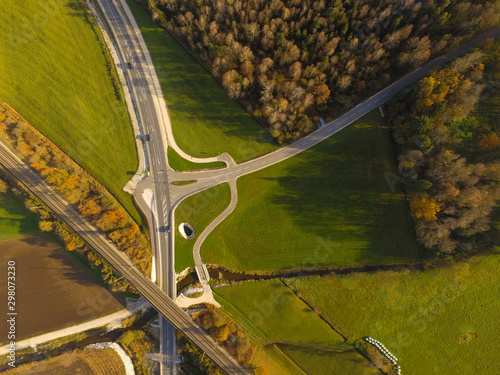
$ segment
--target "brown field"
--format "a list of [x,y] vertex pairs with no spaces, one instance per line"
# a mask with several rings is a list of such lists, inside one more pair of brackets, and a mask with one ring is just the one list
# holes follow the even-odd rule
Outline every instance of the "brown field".
[[[27,237],[0,241],[0,300],[3,304],[2,311],[7,312],[7,265],[9,260],[14,260],[16,264],[15,286],[16,290],[16,341],[79,324],[122,309],[124,305],[119,301],[99,283],[98,279],[74,259],[69,253],[47,236],[39,234]],[[7,323],[0,323],[0,343],[7,343]]]
[[78,350],[71,353],[67,353],[36,364],[30,363],[5,372],[10,375],[20,374],[43,375],[101,375],[125,375],[125,368],[119,356],[113,349],[96,350]]

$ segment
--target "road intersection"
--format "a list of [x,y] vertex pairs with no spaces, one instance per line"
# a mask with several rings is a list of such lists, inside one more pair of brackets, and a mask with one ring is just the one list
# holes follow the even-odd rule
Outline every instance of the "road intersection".
[[[237,165],[227,153],[215,157],[205,158],[196,158],[187,154],[176,144],[167,108],[152,61],[138,27],[124,0],[97,0],[107,4],[116,4],[117,11],[109,18],[117,24],[115,35],[116,43],[131,43],[126,48],[127,58],[134,62],[134,69],[128,71],[131,90],[139,100],[134,101],[139,110],[140,121],[152,138],[148,151],[154,188],[150,177],[137,185],[135,192],[136,200],[145,212],[153,211],[154,220],[150,221],[152,233],[161,233],[161,228],[169,227],[174,229],[164,234],[168,237],[168,243],[163,243],[164,238],[158,238],[156,249],[156,269],[160,279],[167,274],[167,281],[163,286],[171,298],[176,299],[174,266],[175,258],[174,240],[175,232],[175,210],[179,203],[188,196],[225,182],[229,183],[231,190],[231,200],[229,205],[198,237],[193,248],[196,272],[206,294],[212,294],[208,283],[210,278],[206,266],[202,261],[200,251],[203,242],[218,225],[233,212],[238,202],[237,185],[237,178],[278,163],[296,155],[312,147],[346,127],[367,113],[381,105],[404,88],[424,77],[431,71],[476,46],[487,37],[494,37],[500,35],[500,28],[495,29],[474,39],[453,51],[433,60],[423,67],[415,70],[361,103],[351,110],[335,120],[330,122],[297,142],[260,157]],[[182,157],[197,164],[218,161],[224,161],[227,167],[217,170],[205,170],[190,172],[176,172],[167,165],[167,144]],[[162,334],[162,342],[173,359],[175,351],[171,343],[175,340],[174,333],[167,328],[167,335]],[[154,190],[156,207],[150,209],[142,198],[144,189]],[[171,182],[195,180],[197,182],[186,185],[175,185]],[[176,371],[170,362],[170,374]]]
[[[237,165],[228,154],[207,158],[193,158],[179,148],[175,142],[165,101],[145,43],[126,3],[122,0],[95,0],[108,28],[125,74],[142,135],[150,135],[151,139],[145,146],[149,155],[147,167],[151,175],[136,186],[135,197],[144,212],[149,212],[148,218],[154,246],[157,285],[140,273],[127,258],[116,249],[105,236],[85,220],[66,202],[61,198],[39,177],[5,147],[0,147],[0,162],[61,218],[77,232],[133,285],[172,324],[162,321],[161,353],[167,361],[162,373],[175,373],[175,332],[172,325],[181,330],[229,374],[244,374],[249,373],[190,319],[173,301],[177,296],[174,262],[174,230],[166,231],[167,226],[173,229],[175,208],[186,197],[227,181],[231,189],[231,200],[229,205],[199,236],[194,246],[194,256],[197,274],[206,291],[210,293],[208,284],[209,276],[200,256],[201,245],[215,227],[231,214],[237,204],[237,178],[262,169],[290,158],[312,147],[346,127],[367,113],[381,105],[401,90],[425,76],[432,70],[475,47],[485,38],[500,36],[500,28],[495,29],[432,61],[425,66],[414,71],[363,102],[345,114],[298,141],[268,154]],[[167,166],[167,145],[173,148],[179,155],[192,162],[203,163],[214,161],[224,161],[227,168],[186,172],[175,172]],[[144,189],[150,189],[154,196],[151,208],[143,198]],[[172,185],[173,181],[196,180],[192,185]],[[131,61],[133,69],[126,67]]]

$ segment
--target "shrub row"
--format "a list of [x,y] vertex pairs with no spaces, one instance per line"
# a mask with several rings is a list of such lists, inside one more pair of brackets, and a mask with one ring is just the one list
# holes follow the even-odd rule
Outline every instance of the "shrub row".
[[[144,274],[149,274],[151,267],[151,253],[146,236],[141,232],[139,226],[135,223],[118,202],[102,185],[26,121],[5,103],[0,103],[0,116],[4,121],[0,121],[0,137],[7,141],[41,177],[82,214],[88,220],[107,235],[117,247],[128,255]],[[67,249],[71,251],[81,246],[78,241],[71,241],[66,244]],[[40,223],[42,229],[51,230],[51,223]],[[103,263],[99,260],[95,259],[96,263]]]

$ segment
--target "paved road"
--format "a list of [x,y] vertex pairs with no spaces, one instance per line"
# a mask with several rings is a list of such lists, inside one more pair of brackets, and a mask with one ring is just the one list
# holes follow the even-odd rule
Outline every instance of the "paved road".
[[148,278],[139,272],[128,257],[118,250],[100,231],[87,221],[70,205],[63,199],[32,170],[9,150],[4,144],[0,142],[0,164],[22,183],[52,211],[77,233],[113,267],[126,279],[130,282],[143,297],[150,302],[152,306],[176,328],[181,331],[197,345],[225,371],[229,374],[250,374],[240,365],[192,320],[190,316],[175,304],[170,297]]
[[[141,311],[147,310],[151,306],[142,299],[128,304],[126,309],[121,310],[115,313],[72,326],[33,337],[19,341],[16,341],[16,350],[20,350],[38,345],[64,337],[106,326],[106,330],[114,329],[120,327],[125,319]],[[10,344],[7,344],[0,347],[0,356],[7,355],[10,350]]]
[[[166,153],[166,146],[161,135],[161,119],[156,106],[157,96],[149,78],[150,73],[145,54],[141,49],[137,37],[132,30],[124,8],[120,1],[112,0],[99,0],[97,3],[107,26],[108,32],[111,36],[126,76],[128,87],[132,97],[140,127],[143,133],[149,135],[151,140],[147,143],[148,159],[148,167],[154,183],[154,203],[151,209],[154,213],[152,220],[149,220],[152,243],[155,253],[155,268],[156,280],[161,289],[165,291],[170,298],[175,299],[177,294],[176,285],[176,277],[174,267],[174,252],[165,229],[169,224],[169,213],[171,206],[169,187],[166,171],[167,166]],[[166,359],[159,362],[162,375],[175,374],[176,342],[175,329],[165,320],[160,317],[160,358]],[[150,208],[143,212],[149,217]],[[128,63],[132,63],[132,69],[127,68]]]

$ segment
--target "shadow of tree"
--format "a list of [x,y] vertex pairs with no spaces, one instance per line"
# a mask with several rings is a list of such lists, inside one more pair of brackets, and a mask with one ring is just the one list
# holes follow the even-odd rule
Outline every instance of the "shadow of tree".
[[413,259],[417,258],[417,250],[406,209],[404,197],[399,190],[392,192],[384,177],[384,173],[389,172],[395,173],[395,165],[389,137],[386,131],[377,126],[353,125],[310,150],[305,151],[301,159],[308,162],[292,164],[280,177],[263,178],[279,183],[279,193],[272,196],[271,201],[279,207],[288,211],[296,225],[315,235],[344,247],[338,251],[351,257],[356,254],[355,261],[362,263],[391,260],[395,261]]

